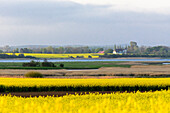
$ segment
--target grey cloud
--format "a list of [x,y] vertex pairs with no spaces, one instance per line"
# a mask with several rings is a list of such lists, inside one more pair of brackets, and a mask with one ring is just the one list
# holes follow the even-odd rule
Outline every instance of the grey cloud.
[[0,6],[0,15],[1,17],[5,17],[18,18],[22,23],[22,19],[24,21],[30,22],[41,23],[39,24],[46,22],[49,24],[51,21],[51,23],[60,22],[73,21],[73,22],[78,20],[92,18],[89,16],[97,16],[94,14],[98,12],[97,8],[98,9],[105,8],[105,6],[96,6],[96,7],[88,5],[86,6],[78,4],[71,2],[21,2],[17,2],[15,3],[1,3]]
[[62,22],[89,23],[109,23],[107,24],[114,23],[164,23],[168,22],[169,23],[170,16],[157,14],[146,14],[130,12],[120,12],[108,11],[109,6],[102,6],[82,5],[71,2],[49,2],[45,1],[47,2],[15,2],[11,3],[5,2],[0,4],[0,16],[3,17],[13,18],[15,19],[14,24],[35,24],[33,25],[40,24],[53,24]]
[[149,13],[120,12],[110,11],[107,9],[111,6],[104,6],[82,5],[71,2],[45,2],[16,2],[10,3],[6,2],[0,3],[0,22],[2,17],[4,19],[0,23],[0,44],[4,45],[5,43],[10,45],[21,44],[69,44],[103,44],[127,43],[131,40],[134,40],[144,45],[155,44],[162,42],[163,43],[170,44],[169,38],[170,20],[170,15],[165,15]]

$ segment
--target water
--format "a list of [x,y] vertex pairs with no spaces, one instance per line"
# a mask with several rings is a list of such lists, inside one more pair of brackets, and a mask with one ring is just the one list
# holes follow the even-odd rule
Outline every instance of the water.
[[170,65],[170,63],[163,63],[163,65]]
[[[48,62],[88,62],[103,61],[159,61],[166,62],[170,61],[170,59],[49,59]],[[28,60],[18,59],[20,60],[14,59],[16,60],[6,59],[1,59],[0,62],[30,62],[31,60],[30,59]],[[34,61],[42,62],[45,60],[35,60]]]

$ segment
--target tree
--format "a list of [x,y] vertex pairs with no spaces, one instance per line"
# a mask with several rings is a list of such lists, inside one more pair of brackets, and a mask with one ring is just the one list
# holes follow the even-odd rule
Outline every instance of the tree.
[[73,51],[72,47],[66,47],[64,53],[72,53],[73,52],[72,49]]
[[7,45],[2,49],[6,52],[10,52],[11,49],[9,45]]
[[58,50],[60,54],[64,53],[64,48],[63,47],[59,47]]
[[127,53],[132,53],[136,54],[139,53],[139,48],[136,42],[131,41],[130,43],[130,47],[129,45],[127,51],[129,52]]
[[43,53],[47,53],[47,49],[46,48],[42,48],[41,51]]
[[115,46],[114,44],[114,50],[118,49],[117,48],[116,44]]
[[157,46],[153,47],[150,47],[146,49],[146,53],[149,54],[162,55],[168,55],[170,50],[168,47],[164,46]]
[[24,54],[19,54],[18,57],[24,58],[25,57]]
[[31,53],[31,50],[27,48],[21,48],[20,51],[20,53]]
[[19,49],[17,48],[13,50],[13,53],[19,53]]
[[95,53],[98,53],[99,51],[103,51],[103,48],[97,48],[96,50],[95,48]]
[[131,47],[134,48],[132,47],[137,47],[137,42],[135,42],[131,41],[130,44]]
[[86,47],[81,48],[83,49],[83,52],[81,53],[91,53],[91,51],[87,45]]
[[104,53],[113,53],[113,49],[108,49],[104,51],[106,52]]
[[46,48],[48,53],[54,53],[54,48],[51,46],[50,46]]
[[24,53],[24,51],[22,47],[20,50],[20,53]]
[[1,51],[0,49],[0,53],[3,53],[2,49]]

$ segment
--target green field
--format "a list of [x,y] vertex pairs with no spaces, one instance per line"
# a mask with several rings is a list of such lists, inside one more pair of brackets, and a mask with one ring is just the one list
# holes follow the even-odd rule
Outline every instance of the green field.
[[[129,68],[132,66],[130,65],[123,65],[118,63],[123,63],[121,62],[111,61],[113,62],[54,62],[54,64],[58,67],[23,67],[22,64],[24,63],[6,63],[0,62],[0,69],[97,69],[103,67],[124,67]],[[64,64],[64,67],[63,68],[59,67],[60,64]]]

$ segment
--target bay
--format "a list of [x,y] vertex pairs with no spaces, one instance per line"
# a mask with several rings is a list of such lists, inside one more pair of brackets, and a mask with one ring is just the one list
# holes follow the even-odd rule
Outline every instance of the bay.
[[[102,61],[100,62],[104,61],[102,62],[107,61],[158,61],[159,63],[159,61],[163,62],[167,62],[170,61],[170,59],[146,59],[148,58],[144,59],[128,59],[124,58],[126,59],[48,59],[48,62],[95,62],[98,61],[98,62]],[[43,59],[39,60],[35,59],[0,59],[0,62],[29,62],[33,60],[36,61],[41,62],[45,61]]]

